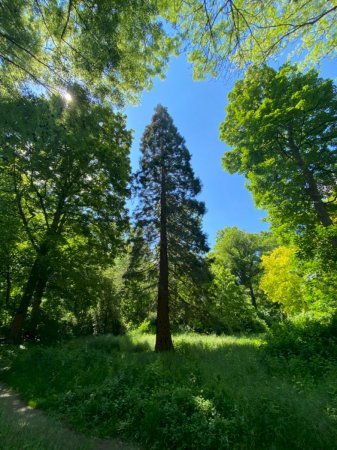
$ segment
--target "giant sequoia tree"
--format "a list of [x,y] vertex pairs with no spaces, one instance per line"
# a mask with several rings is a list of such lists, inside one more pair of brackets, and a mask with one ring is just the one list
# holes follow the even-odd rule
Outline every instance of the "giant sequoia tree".
[[[142,140],[141,150],[142,154],[140,171],[136,175],[139,205],[135,214],[136,222],[136,227],[140,230],[148,250],[152,250],[153,258],[157,263],[158,289],[156,351],[165,351],[173,349],[169,318],[169,301],[173,279],[179,275],[193,279],[198,278],[198,273],[203,264],[202,254],[208,250],[206,238],[201,229],[201,219],[206,210],[204,204],[196,199],[201,189],[200,181],[194,175],[190,162],[191,156],[185,145],[184,139],[178,132],[165,108],[158,106],[152,119],[152,123],[146,128]],[[142,240],[138,239],[138,247]]]

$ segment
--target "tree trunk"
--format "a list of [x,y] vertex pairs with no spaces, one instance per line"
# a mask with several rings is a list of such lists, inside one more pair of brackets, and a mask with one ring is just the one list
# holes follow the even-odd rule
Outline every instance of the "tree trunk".
[[160,250],[159,273],[158,293],[157,312],[157,318],[156,339],[155,350],[159,352],[173,350],[173,345],[170,328],[169,315],[169,277],[168,254],[167,229],[167,213],[166,194],[165,171],[162,166],[161,173],[161,189],[160,212]]
[[251,300],[253,307],[257,310],[258,308],[257,307],[256,298],[253,288],[252,284],[250,282],[249,287],[249,288],[251,299]]
[[20,343],[22,339],[22,334],[23,324],[26,317],[29,306],[38,282],[39,276],[39,271],[40,257],[39,254],[36,258],[31,270],[29,277],[18,308],[14,317],[9,334],[8,341],[15,343]]
[[[326,227],[333,225],[333,222],[328,212],[326,205],[323,201],[313,174],[304,161],[298,147],[294,141],[292,135],[292,130],[290,130],[289,137],[289,147],[292,151],[293,157],[300,169],[308,186],[307,190],[309,198],[313,203],[318,219],[323,226]],[[337,249],[337,237],[331,237],[330,240],[331,244],[334,249]]]
[[15,343],[20,343],[22,339],[22,331],[25,319],[27,315],[28,308],[33,300],[34,293],[36,293],[36,302],[33,306],[33,316],[36,321],[39,310],[43,293],[48,280],[49,268],[44,266],[44,262],[43,260],[48,254],[50,250],[50,238],[54,238],[61,233],[61,229],[59,227],[66,196],[66,192],[63,192],[60,197],[58,203],[57,208],[54,214],[52,223],[50,227],[47,231],[43,241],[38,249],[36,258],[33,265],[19,306],[13,320],[9,334],[8,341]]
[[313,202],[315,210],[319,220],[325,228],[334,224],[327,210],[326,206],[322,200],[315,180],[313,175],[310,170],[304,167],[303,169],[303,173],[307,183],[308,183],[308,192],[310,197]]
[[43,293],[48,279],[48,268],[44,267],[45,261],[43,261],[49,251],[48,238],[41,245],[33,265],[19,306],[14,317],[11,327],[8,340],[14,343],[20,343],[22,339],[22,331],[25,318],[26,318],[28,309],[33,299],[35,293],[42,298]]
[[11,275],[10,268],[9,264],[8,264],[6,272],[6,286],[5,301],[6,307],[9,308],[10,306],[11,287]]
[[308,186],[307,192],[310,199],[313,203],[317,216],[322,225],[326,227],[333,225],[333,222],[328,212],[325,204],[323,201],[313,174],[307,166],[301,155],[300,151],[298,147],[293,140],[290,132],[289,146],[292,152],[294,159],[297,163],[301,171]]
[[41,305],[43,294],[45,290],[48,279],[48,275],[46,271],[40,274],[38,279],[35,291],[33,303],[32,302],[31,318],[27,328],[28,335],[32,338],[36,337],[37,326],[40,320],[41,312]]

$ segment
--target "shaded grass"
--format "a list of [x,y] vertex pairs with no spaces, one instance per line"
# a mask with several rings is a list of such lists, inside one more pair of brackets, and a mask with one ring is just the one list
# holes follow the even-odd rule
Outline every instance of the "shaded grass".
[[309,364],[300,358],[284,359],[270,356],[264,351],[263,343],[260,339],[190,335],[175,336],[175,353],[157,354],[153,352],[154,336],[131,334],[123,337],[107,336],[75,340],[57,347],[36,346],[25,350],[2,350],[2,364],[8,368],[0,373],[0,377],[20,392],[28,402],[45,409],[64,419],[76,429],[98,436],[119,436],[142,443],[145,448],[178,449],[337,449],[336,416],[336,383],[337,366],[319,359],[320,371],[314,371],[315,361]]
[[32,426],[30,419],[22,418],[19,420],[14,422],[8,419],[7,411],[0,403],[0,450],[29,450],[49,450],[70,449],[76,449],[80,450],[93,449],[93,446],[84,444],[84,442],[74,438],[69,439],[69,435],[63,435],[61,436],[57,433],[55,433],[55,424],[46,428],[44,420],[38,424],[36,423]]
[[5,386],[0,384],[0,450],[65,450],[137,450],[135,446],[132,446],[119,440],[103,440],[95,438],[89,438],[82,434],[77,433],[71,430],[58,420],[47,415],[43,411],[34,409],[25,405],[19,397],[19,396]]

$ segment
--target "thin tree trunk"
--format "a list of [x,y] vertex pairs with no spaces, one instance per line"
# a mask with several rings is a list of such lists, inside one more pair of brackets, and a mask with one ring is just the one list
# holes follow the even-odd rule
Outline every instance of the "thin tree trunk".
[[161,189],[160,212],[160,250],[159,273],[158,293],[157,312],[157,318],[156,339],[155,350],[159,352],[173,350],[173,345],[170,328],[169,315],[169,277],[168,254],[167,229],[167,213],[166,194],[165,171],[162,166],[161,173]]
[[6,272],[6,285],[5,302],[6,306],[8,309],[10,305],[11,287],[11,278],[10,265],[8,264]]
[[43,272],[40,276],[37,282],[34,297],[33,304],[32,302],[31,318],[27,328],[28,333],[31,338],[35,338],[36,336],[37,326],[40,320],[41,312],[41,305],[42,299],[48,280],[48,272]]
[[249,288],[251,299],[251,300],[253,307],[257,310],[258,308],[257,307],[256,298],[253,288],[252,284],[250,282],[249,287]]
[[65,199],[65,193],[59,198],[58,206],[54,214],[53,220],[49,230],[48,230],[42,243],[37,250],[37,255],[33,265],[19,306],[13,320],[9,334],[8,341],[15,343],[20,343],[22,339],[22,332],[25,318],[26,318],[28,309],[33,299],[34,294],[36,291],[36,298],[37,302],[33,314],[40,308],[41,301],[44,290],[48,280],[48,268],[43,266],[43,258],[47,255],[50,250],[50,237],[60,234],[59,226],[62,214],[62,210]]

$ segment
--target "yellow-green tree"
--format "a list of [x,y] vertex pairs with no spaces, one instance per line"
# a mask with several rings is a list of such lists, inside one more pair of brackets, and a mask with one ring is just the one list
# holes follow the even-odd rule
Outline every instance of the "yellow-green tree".
[[287,313],[295,313],[305,309],[305,305],[303,293],[304,283],[303,278],[296,268],[294,258],[296,250],[294,247],[290,247],[280,246],[272,251],[269,255],[262,255],[262,265],[264,272],[260,281],[260,287],[266,294],[271,301],[282,305],[282,309]]

